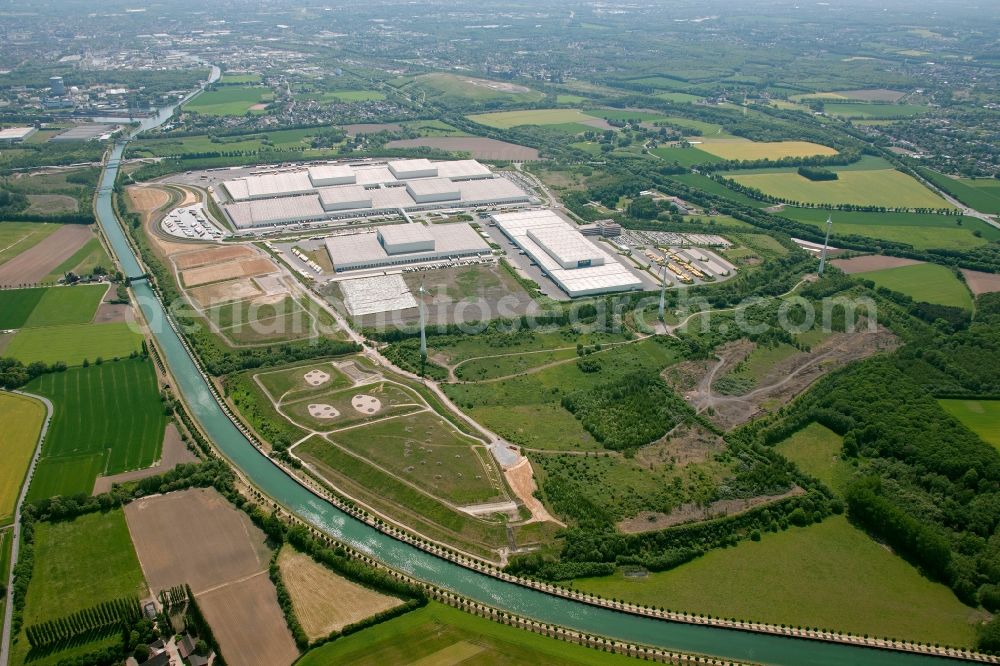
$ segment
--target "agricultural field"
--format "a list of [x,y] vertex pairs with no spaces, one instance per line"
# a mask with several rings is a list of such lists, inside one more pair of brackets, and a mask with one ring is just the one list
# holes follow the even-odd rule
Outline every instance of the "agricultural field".
[[105,284],[65,287],[48,288],[23,325],[24,328],[34,328],[72,324],[81,324],[90,322],[109,287]]
[[49,364],[60,362],[73,366],[82,364],[84,360],[124,358],[140,350],[143,335],[132,330],[128,323],[113,322],[97,324],[72,324],[20,330],[5,349],[5,354],[28,364],[35,361],[41,361]]
[[961,603],[947,587],[927,580],[911,565],[848,523],[844,516],[834,516],[818,524],[765,535],[758,541],[742,541],[735,547],[717,550],[672,570],[629,579],[620,574],[602,578],[576,580],[574,588],[636,603],[668,607],[676,610],[780,624],[817,627],[842,631],[971,647],[975,637],[974,623],[981,613]]
[[1000,240],[1000,230],[978,219],[964,216],[944,216],[935,214],[841,211],[832,211],[821,209],[786,207],[779,214],[784,217],[825,229],[827,217],[833,216],[833,235],[850,235],[855,234],[871,238],[909,244],[920,250],[933,248],[956,250],[966,250],[984,245],[991,241]]
[[850,465],[840,458],[842,447],[842,438],[832,431],[818,423],[812,423],[775,446],[776,450],[797,465],[800,470],[818,479],[835,492],[841,492],[844,488],[850,472]]
[[953,208],[949,203],[909,176],[893,169],[863,170],[843,170],[835,167],[831,170],[838,172],[838,180],[812,181],[800,175],[794,170],[778,172],[748,174],[737,172],[728,174],[729,178],[743,185],[757,189],[771,196],[790,201],[817,204],[846,204],[909,208]]
[[313,100],[322,103],[340,102],[345,103],[357,103],[375,101],[381,101],[387,98],[385,94],[377,91],[365,90],[344,90],[342,91],[327,91],[315,93],[308,93],[301,96],[301,99]]
[[964,425],[978,435],[986,442],[1000,450],[1000,401],[990,400],[944,399],[937,401],[945,410]]
[[93,237],[72,255],[53,269],[45,279],[46,282],[56,282],[68,272],[72,272],[79,276],[92,275],[95,268],[99,267],[107,271],[113,270],[114,266],[99,239]]
[[22,289],[0,290],[0,329],[13,329],[22,328],[38,304],[49,289],[40,287]]
[[216,89],[204,92],[187,103],[183,107],[185,111],[214,116],[233,115],[242,115],[253,110],[256,105],[267,103],[273,99],[270,89],[262,86],[224,86]]
[[[107,601],[128,596],[146,597],[148,592],[121,508],[102,513],[90,513],[71,520],[52,523],[36,523],[32,579],[26,596],[24,612],[24,627],[65,616]],[[23,627],[12,648],[11,663],[53,666],[61,661],[112,644],[121,638],[117,635],[101,638],[54,653],[42,655],[32,654]]]
[[730,188],[700,173],[686,173],[677,175],[670,175],[669,179],[698,189],[714,195],[723,197],[738,203],[755,208],[764,208],[771,204],[753,199]]
[[863,102],[884,103],[896,103],[907,95],[903,92],[881,88],[878,89],[870,89],[848,90],[812,93],[792,96],[792,100],[811,100],[815,99],[824,100],[851,100]]
[[311,641],[329,636],[333,632],[400,605],[402,601],[391,596],[372,590],[339,575],[289,545],[285,545],[279,554],[277,562],[281,577],[291,598],[296,618]]
[[42,449],[42,457],[28,494],[33,500],[56,495],[91,494],[97,473],[108,475],[148,467],[159,458],[166,420],[159,397],[159,388],[151,359],[126,359],[83,368],[71,368],[63,372],[43,375],[28,384],[25,390],[49,398],[54,404],[53,418]]
[[277,600],[277,593],[267,574],[272,551],[267,545],[265,535],[249,518],[213,489],[191,489],[142,499],[125,506],[125,514],[139,560],[153,592],[184,584],[189,585],[228,663],[265,666],[291,664],[299,655]]
[[[0,423],[5,424],[0,431],[0,451],[3,455],[4,464],[0,469],[0,525],[5,525],[12,520],[16,503],[38,440],[39,434],[46,415],[46,408],[42,403],[34,399],[16,394],[0,393]],[[0,579],[5,580],[3,570],[0,568]]]
[[828,156],[837,154],[836,150],[823,145],[802,141],[761,142],[737,139],[716,139],[709,138],[701,140],[695,139],[690,140],[697,149],[711,154],[724,160],[753,160],[768,159],[775,160],[790,157]]
[[690,167],[695,165],[716,163],[724,161],[722,158],[700,149],[693,146],[689,148],[675,147],[662,147],[651,149],[650,153],[667,162],[680,164],[681,166]]
[[58,224],[39,222],[20,222],[0,221],[0,265],[37,244],[59,228]]
[[563,125],[570,123],[584,125],[588,123],[594,123],[597,119],[576,109],[534,109],[536,110],[506,111],[479,114],[467,116],[471,120],[485,126],[503,129],[524,125],[540,125],[544,126]]
[[524,86],[513,83],[468,77],[445,73],[431,73],[416,77],[412,84],[442,97],[451,97],[474,102],[487,102],[493,100],[506,100],[520,102],[536,102],[544,99],[544,94]]
[[53,270],[60,266],[91,240],[96,238],[93,228],[89,225],[67,224],[59,227],[26,249],[20,250],[0,265],[0,286],[9,288],[35,286],[47,281]]
[[826,114],[842,118],[873,119],[884,119],[907,118],[927,113],[930,109],[926,106],[915,104],[846,103],[826,103],[823,109]]
[[923,263],[861,273],[856,276],[875,282],[876,286],[883,287],[905,294],[917,301],[963,308],[969,310],[973,309],[973,299],[967,287],[955,275],[952,269],[935,264]]
[[947,192],[968,206],[981,212],[992,214],[1000,214],[1000,179],[992,178],[969,179],[965,178],[955,178],[927,169],[921,169],[920,173],[931,182]]
[[224,73],[219,82],[221,85],[243,85],[260,83],[262,80],[262,76],[257,73]]
[[469,663],[509,666],[529,664],[559,664],[565,666],[623,666],[636,663],[634,659],[560,641],[487,620],[431,601],[427,606],[386,622],[327,644],[306,654],[297,662],[297,666],[325,666],[329,664],[363,663],[400,665],[415,664],[422,666]]

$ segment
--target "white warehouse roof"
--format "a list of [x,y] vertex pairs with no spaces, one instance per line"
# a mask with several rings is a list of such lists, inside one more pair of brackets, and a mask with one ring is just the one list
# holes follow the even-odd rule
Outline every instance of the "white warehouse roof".
[[528,237],[541,247],[565,269],[576,268],[588,265],[599,265],[604,263],[606,254],[589,241],[576,230],[566,225],[560,226],[545,226],[534,229],[529,227],[526,232]]
[[384,248],[390,254],[418,251],[430,251],[434,249],[434,238],[427,227],[422,224],[414,223],[396,225],[386,225],[378,229],[378,234]]
[[435,164],[424,158],[416,159],[395,160],[388,162],[388,168],[393,175],[399,179],[430,177],[438,175],[438,170]]
[[370,208],[372,207],[372,197],[369,191],[360,186],[350,185],[346,186],[323,188],[319,190],[319,200],[324,210],[329,211]]
[[[499,214],[492,216],[500,229],[519,247],[538,264],[540,268],[570,296],[582,296],[638,289],[642,288],[642,281],[614,257],[584,238],[572,225],[550,210],[533,210]],[[564,267],[558,258],[563,252],[566,258],[588,256],[591,260],[591,264],[572,268]],[[575,248],[575,240],[569,240],[568,234],[575,234],[593,249]],[[552,243],[554,247],[548,247],[545,243]]]
[[438,176],[445,178],[449,178],[455,180],[459,180],[471,178],[492,177],[493,175],[489,168],[475,160],[460,160],[439,162],[435,164],[438,170]]
[[225,206],[225,211],[236,228],[245,228],[312,219],[322,219],[326,213],[320,203],[318,194],[305,196],[258,200],[234,203]]
[[356,182],[356,175],[354,169],[347,165],[339,164],[329,164],[310,167],[308,170],[309,179],[314,186],[319,187],[335,185],[352,184]]
[[306,171],[294,171],[250,176],[240,179],[223,182],[224,186],[232,199],[239,200],[276,197],[308,193],[315,189]]
[[10,142],[21,141],[36,132],[36,128],[32,127],[10,127],[8,128],[0,128],[0,141],[5,142]]
[[415,201],[419,203],[458,200],[461,196],[461,190],[459,185],[446,178],[428,178],[408,182],[406,188]]
[[380,227],[374,232],[327,237],[325,241],[328,253],[336,271],[363,269],[373,269],[474,255],[489,254],[492,249],[468,223],[455,223],[426,226],[418,224],[389,225]]

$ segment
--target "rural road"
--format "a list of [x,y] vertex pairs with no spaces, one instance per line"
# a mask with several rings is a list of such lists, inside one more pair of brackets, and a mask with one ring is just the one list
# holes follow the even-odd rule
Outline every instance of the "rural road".
[[41,428],[36,447],[19,495],[14,516],[12,548],[10,562],[10,573],[7,583],[7,602],[4,608],[3,629],[0,638],[0,666],[7,666],[9,662],[11,639],[11,628],[13,609],[13,593],[14,569],[17,563],[19,551],[21,531],[20,520],[21,512],[40,453],[42,444],[44,440],[54,411],[52,403],[47,398],[20,391],[12,391],[14,393],[38,400],[46,406],[46,415]]

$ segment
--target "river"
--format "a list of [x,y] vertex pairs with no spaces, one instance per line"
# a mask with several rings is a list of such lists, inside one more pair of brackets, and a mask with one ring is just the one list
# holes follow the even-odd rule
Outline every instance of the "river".
[[[254,447],[221,409],[196,365],[172,327],[167,324],[165,309],[145,280],[131,285],[137,302],[188,407],[221,453],[264,493],[317,528],[360,551],[370,554],[390,567],[437,586],[509,612],[596,635],[679,651],[712,655],[717,657],[778,665],[854,666],[860,664],[887,666],[941,663],[941,658],[659,620],[609,610],[539,592],[480,574],[400,542],[349,516],[300,485]],[[116,144],[101,180],[96,204],[97,218],[126,276],[144,274],[112,209],[112,191],[125,141]],[[171,117],[172,109],[164,109],[154,118],[146,119],[139,131],[157,126]],[[670,606],[670,599],[663,599],[663,606]]]

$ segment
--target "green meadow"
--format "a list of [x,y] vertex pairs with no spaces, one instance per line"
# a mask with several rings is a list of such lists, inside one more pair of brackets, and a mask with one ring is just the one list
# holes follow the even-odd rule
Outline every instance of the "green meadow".
[[873,281],[876,285],[907,295],[917,301],[964,308],[971,310],[973,306],[973,299],[967,287],[955,275],[952,269],[936,264],[922,263],[918,264],[856,274],[856,276]]
[[990,400],[944,399],[938,401],[946,411],[987,442],[1000,450],[1000,401]]

